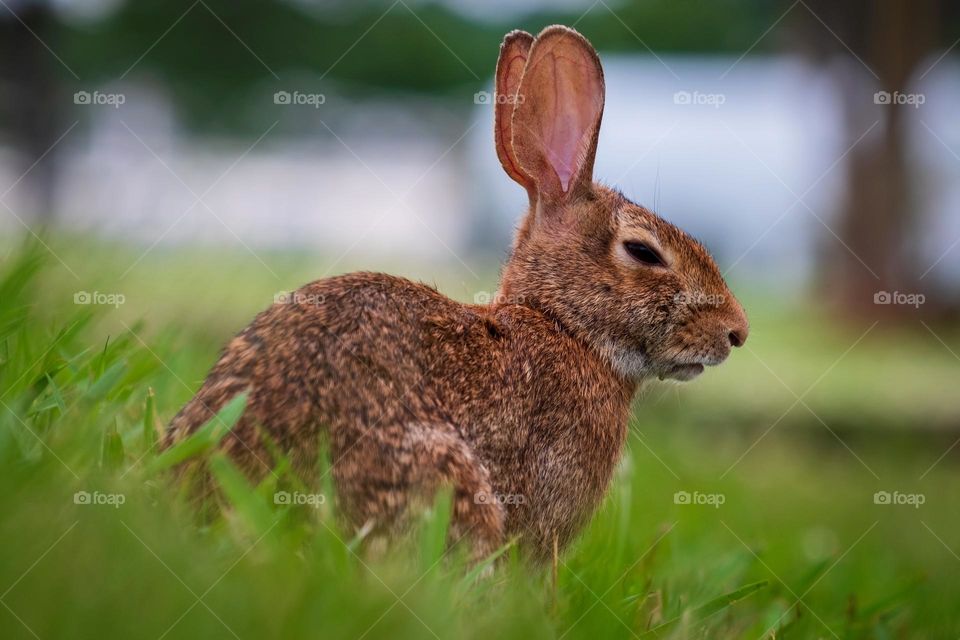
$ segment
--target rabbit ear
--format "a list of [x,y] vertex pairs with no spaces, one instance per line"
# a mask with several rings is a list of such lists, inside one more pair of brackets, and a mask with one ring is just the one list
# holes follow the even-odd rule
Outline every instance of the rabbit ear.
[[497,154],[504,169],[511,178],[525,188],[533,197],[535,185],[531,177],[524,173],[516,159],[512,145],[512,118],[517,99],[516,96],[530,48],[534,40],[533,36],[524,31],[516,30],[506,35],[501,46],[495,74],[495,141]]
[[526,66],[517,93],[517,103],[513,117],[513,150],[522,170],[533,178],[539,197],[548,203],[561,202],[590,184],[604,102],[604,80],[599,58],[590,43],[579,33],[566,27],[557,25],[546,28],[536,39],[529,52]]

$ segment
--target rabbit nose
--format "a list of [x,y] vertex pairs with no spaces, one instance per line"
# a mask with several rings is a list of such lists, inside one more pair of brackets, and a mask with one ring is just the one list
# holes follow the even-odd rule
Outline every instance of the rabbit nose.
[[728,335],[730,343],[733,347],[739,347],[743,345],[746,339],[747,331],[742,329],[735,330],[731,330]]
[[746,341],[749,331],[748,325],[744,321],[742,324],[738,324],[729,330],[728,337],[730,343],[732,347],[741,347]]

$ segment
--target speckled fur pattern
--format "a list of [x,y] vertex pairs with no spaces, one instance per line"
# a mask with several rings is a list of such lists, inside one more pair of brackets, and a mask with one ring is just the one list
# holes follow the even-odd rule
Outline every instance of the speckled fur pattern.
[[[498,294],[490,305],[460,304],[431,287],[384,274],[355,273],[312,282],[266,310],[228,344],[195,397],[173,419],[165,442],[168,446],[192,433],[237,393],[249,392],[246,412],[221,445],[253,479],[262,478],[274,463],[264,439],[273,440],[308,475],[322,439],[328,442],[339,509],[355,529],[367,527],[391,536],[405,529],[413,512],[444,485],[453,488],[452,540],[468,540],[476,557],[485,556],[516,535],[527,556],[541,562],[571,541],[601,503],[625,444],[630,403],[639,386],[651,377],[691,378],[702,365],[718,364],[747,334],[746,318],[706,250],[687,234],[610,188],[594,183],[591,175],[603,96],[602,72],[594,50],[577,32],[555,25],[535,39],[519,31],[507,34],[497,75],[498,92],[571,81],[563,73],[588,74],[593,93],[550,108],[579,110],[587,146],[577,154],[566,190],[555,177],[529,177],[549,170],[536,145],[550,144],[552,109],[527,107],[525,113],[497,110],[496,147],[508,175],[528,190],[531,203],[503,272]],[[664,258],[661,266],[641,265],[623,251],[624,241],[645,241]],[[546,59],[562,51],[561,66],[523,64],[528,58]],[[548,135],[529,138],[534,124]],[[562,60],[576,62],[569,72]]]

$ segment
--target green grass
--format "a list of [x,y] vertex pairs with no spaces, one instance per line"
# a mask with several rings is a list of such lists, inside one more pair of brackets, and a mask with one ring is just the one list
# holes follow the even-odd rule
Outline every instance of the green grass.
[[[384,554],[363,553],[355,533],[338,527],[326,460],[317,464],[324,501],[316,506],[276,504],[274,494],[299,489],[283,465],[260,486],[252,487],[212,445],[237,413],[235,405],[188,447],[157,455],[158,432],[195,390],[223,342],[280,292],[324,273],[323,262],[267,255],[274,277],[255,260],[231,252],[153,253],[121,279],[138,251],[62,240],[51,248],[78,274],[76,279],[42,248],[10,248],[0,264],[0,635],[5,638],[482,638],[917,638],[956,637],[960,631],[960,510],[960,469],[956,449],[935,464],[957,436],[959,362],[922,327],[909,332],[878,326],[840,359],[870,325],[833,328],[814,314],[748,295],[753,326],[750,347],[688,387],[655,386],[637,401],[626,454],[603,506],[575,545],[561,556],[555,585],[551,569],[532,570],[509,547],[492,576],[477,579],[458,550],[444,550],[447,504],[440,499],[412,538]],[[208,456],[223,497],[218,509],[198,509],[185,485],[165,469],[180,456]],[[448,271],[440,288],[463,300],[491,287],[492,268],[480,280]],[[124,293],[122,307],[74,305],[77,290]],[[922,506],[874,504],[875,491],[924,495]],[[675,493],[686,492],[723,504],[676,504]],[[960,354],[957,335],[932,327],[952,350]],[[77,504],[76,492],[87,492],[105,504]],[[825,372],[803,401],[777,420]]]

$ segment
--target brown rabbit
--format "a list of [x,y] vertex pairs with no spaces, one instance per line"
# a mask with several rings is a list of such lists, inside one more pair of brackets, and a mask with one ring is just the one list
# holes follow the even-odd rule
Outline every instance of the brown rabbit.
[[570,28],[551,25],[536,38],[516,30],[505,37],[496,71],[495,146],[506,173],[527,190],[530,202],[492,305],[465,305],[449,299],[428,286],[384,274],[356,273],[310,283],[265,311],[229,343],[195,398],[173,419],[167,443],[188,435],[235,395],[249,389],[247,410],[223,446],[255,477],[267,473],[271,461],[260,430],[304,462],[314,459],[321,435],[328,437],[339,506],[350,524],[390,534],[402,528],[412,509],[444,484],[455,491],[451,537],[468,539],[477,555],[489,553],[515,535],[529,556],[540,561],[571,540],[600,503],[625,443],[631,400],[642,382],[654,377],[687,380],[722,361],[747,338],[748,320],[705,248],[684,232],[610,188],[592,182],[592,172],[604,101],[604,80],[598,56],[586,39]]

